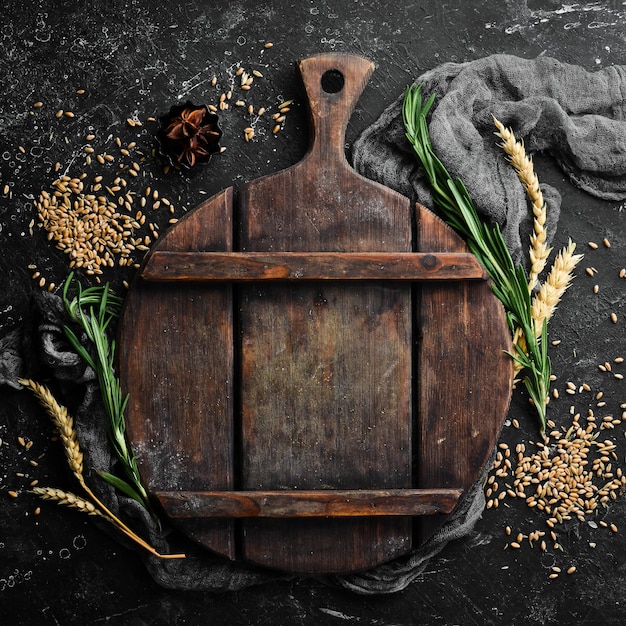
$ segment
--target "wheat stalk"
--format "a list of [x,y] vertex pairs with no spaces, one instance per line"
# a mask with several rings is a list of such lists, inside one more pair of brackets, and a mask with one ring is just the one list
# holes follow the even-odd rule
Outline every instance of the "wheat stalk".
[[[517,327],[514,332],[512,338],[512,342],[514,346],[519,345],[521,349],[525,352],[527,352],[525,339],[524,338],[524,334],[521,328]],[[524,367],[522,363],[518,360],[514,358],[513,363],[514,376],[513,385],[514,389],[518,382],[517,375]]]
[[47,387],[29,379],[19,379],[20,383],[31,390],[37,397],[52,419],[59,432],[69,466],[82,488],[91,498],[92,502],[70,493],[55,488],[45,487],[34,488],[33,492],[45,499],[54,500],[71,507],[80,509],[91,515],[99,515],[106,519],[131,539],[152,554],[161,558],[184,558],[184,554],[163,555],[159,553],[149,544],[134,532],[101,502],[86,483],[83,474],[83,456],[72,418],[65,407],[59,404]]
[[35,487],[30,491],[39,496],[45,500],[52,500],[64,505],[74,508],[93,516],[100,516],[108,519],[106,515],[101,512],[93,503],[75,494],[57,488],[45,487]]
[[83,454],[80,448],[77,435],[72,418],[69,414],[66,408],[58,403],[50,391],[44,386],[29,379],[20,379],[19,382],[24,386],[30,389],[36,396],[40,403],[51,417],[60,435],[68,464],[73,473],[82,484],[83,481]]
[[[131,539],[141,545],[154,555],[163,558],[183,558],[185,555],[162,555],[155,550],[124,525],[117,517],[112,514],[108,514],[100,510],[91,502],[75,494],[57,488],[47,487],[35,487],[30,491],[45,500],[56,501],[58,504],[67,506],[78,510],[92,516],[98,516],[103,518],[110,522]],[[98,505],[103,505],[98,500]]]
[[564,293],[568,287],[573,277],[573,271],[584,255],[574,255],[576,244],[569,239],[568,245],[560,251],[545,281],[541,286],[532,303],[532,313],[537,331],[540,334],[544,320],[549,320],[552,316]]
[[517,174],[525,189],[527,195],[532,203],[533,219],[533,232],[530,238],[531,244],[529,252],[531,266],[528,281],[530,292],[534,289],[541,273],[545,267],[551,250],[546,244],[547,233],[546,228],[547,209],[531,159],[526,153],[523,142],[517,141],[513,132],[510,128],[506,128],[498,119],[494,117],[494,123],[499,132],[494,133],[503,140],[500,146],[508,156],[510,162]]
[[[494,123],[498,130],[495,134],[503,140],[500,146],[505,152],[524,187],[527,194],[532,203],[533,218],[533,232],[530,238],[531,243],[529,254],[531,264],[528,281],[529,289],[531,293],[537,285],[541,273],[544,269],[552,249],[546,246],[547,231],[545,226],[547,214],[547,209],[531,159],[526,153],[523,142],[517,141],[512,130],[504,126],[495,116]],[[544,320],[549,320],[570,283],[573,276],[572,271],[583,256],[574,254],[575,244],[570,240],[568,246],[561,251],[551,269],[546,282],[541,285],[537,294],[532,302],[532,316],[537,337],[541,336]],[[523,335],[517,328],[514,338],[514,343],[519,344],[522,350],[526,349]],[[521,368],[521,364],[517,361],[514,366],[516,374]]]

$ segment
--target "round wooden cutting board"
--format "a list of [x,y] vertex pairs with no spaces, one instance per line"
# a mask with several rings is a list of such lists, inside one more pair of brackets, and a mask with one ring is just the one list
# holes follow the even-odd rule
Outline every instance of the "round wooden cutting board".
[[236,195],[232,187],[222,191],[181,219],[151,250],[128,294],[120,326],[118,372],[128,395],[127,432],[147,488],[181,530],[205,547],[229,558],[297,573],[341,573],[367,569],[405,554],[431,535],[453,509],[461,494],[477,481],[495,445],[509,402],[512,380],[510,335],[503,310],[478,262],[455,233],[428,210],[393,191],[358,175],[345,160],[344,147],[346,123],[374,67],[367,59],[330,53],[299,62],[311,112],[311,139],[308,154],[293,167],[248,183]]

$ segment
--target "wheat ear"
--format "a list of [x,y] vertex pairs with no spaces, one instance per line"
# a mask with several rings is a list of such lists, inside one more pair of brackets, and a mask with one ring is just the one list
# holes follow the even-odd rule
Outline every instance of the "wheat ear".
[[[19,379],[20,384],[32,390],[52,419],[60,435],[68,464],[84,491],[92,498],[92,503],[70,493],[75,502],[87,503],[95,509],[94,502],[99,508],[98,513],[109,521],[130,538],[152,554],[161,558],[185,558],[183,554],[163,555],[157,552],[154,548],[135,533],[104,505],[96,496],[86,483],[83,474],[83,456],[73,421],[66,408],[58,403],[48,388],[29,379]],[[48,499],[53,499],[78,509],[82,507],[66,502],[60,497],[51,497],[55,495],[60,496],[66,492],[52,488],[38,488],[47,490]]]
[[46,500],[52,500],[64,505],[83,511],[89,515],[107,517],[91,502],[73,493],[64,491],[60,489],[48,487],[35,487],[30,491]]
[[110,522],[131,539],[141,545],[154,555],[163,558],[178,558],[180,555],[161,555],[137,536],[136,534],[122,524],[119,519],[100,510],[90,501],[75,494],[57,488],[45,487],[35,487],[30,491],[45,500],[56,501],[58,504],[67,506],[78,510],[92,516],[98,516],[103,518]]
[[535,330],[538,336],[540,335],[544,320],[549,320],[552,316],[563,295],[568,287],[573,277],[573,271],[584,255],[574,255],[576,244],[569,239],[568,245],[559,252],[545,281],[541,286],[532,303],[532,316],[535,323]]
[[20,379],[19,382],[24,386],[30,389],[36,396],[40,403],[51,417],[60,435],[68,464],[74,474],[82,484],[83,480],[83,454],[80,448],[77,435],[72,418],[69,414],[66,408],[58,403],[50,391],[44,386],[29,379]]
[[533,232],[530,238],[531,244],[529,252],[531,265],[529,275],[529,290],[531,291],[535,288],[539,276],[545,267],[551,249],[546,246],[547,233],[545,224],[547,215],[547,209],[531,159],[526,153],[523,142],[517,141],[512,130],[505,128],[503,124],[494,117],[494,122],[499,132],[495,134],[503,140],[500,146],[508,156],[510,162],[517,174],[525,189],[527,195],[532,203],[533,219]]

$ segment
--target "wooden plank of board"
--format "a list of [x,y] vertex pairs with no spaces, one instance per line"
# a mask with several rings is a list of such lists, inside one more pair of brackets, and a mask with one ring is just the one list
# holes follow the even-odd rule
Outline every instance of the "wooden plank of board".
[[363,489],[359,490],[326,490],[258,491],[156,492],[155,496],[167,509],[170,516],[177,518],[195,518],[199,517],[228,518],[264,517],[277,518],[334,517],[414,516],[431,515],[437,513],[451,513],[461,493],[461,489],[425,490],[403,489],[373,490]]
[[[241,348],[242,484],[243,490],[411,488],[412,422],[411,375],[412,317],[410,285],[322,284],[270,285],[239,286]],[[311,105],[312,142],[308,155],[291,169],[248,183],[240,195],[241,250],[245,252],[411,252],[411,213],[408,199],[357,175],[344,158],[344,136],[347,119],[373,67],[363,59],[341,55],[322,55],[299,64]],[[408,552],[411,545],[411,522],[408,518],[283,519],[243,520],[244,554],[253,563],[298,572],[336,572],[362,570]],[[321,78],[330,70],[341,73],[346,87],[337,93],[325,93]]]
[[[126,299],[119,330],[119,370],[124,392],[129,394],[127,413],[127,431],[131,445],[137,456],[141,474],[149,490],[178,489],[232,489],[234,485],[234,429],[233,418],[234,386],[232,289],[231,285],[147,283],[140,278],[133,283]],[[205,250],[229,251],[232,247],[232,189],[227,189],[209,200],[180,221],[177,226],[161,238],[155,249],[182,252]],[[236,554],[233,521],[205,519],[179,521],[182,530],[215,552],[234,559]]]
[[[419,420],[417,459],[417,487],[422,488],[443,488],[457,486],[468,489],[477,481],[496,444],[510,398],[513,378],[512,359],[504,352],[511,350],[511,340],[503,308],[492,292],[490,282],[465,282],[421,284],[418,323],[421,329],[417,369],[420,383],[417,392]],[[422,252],[442,250],[465,252],[467,248],[461,238],[429,210],[417,205],[418,249]],[[422,541],[427,539],[443,520],[440,515],[420,519]]]

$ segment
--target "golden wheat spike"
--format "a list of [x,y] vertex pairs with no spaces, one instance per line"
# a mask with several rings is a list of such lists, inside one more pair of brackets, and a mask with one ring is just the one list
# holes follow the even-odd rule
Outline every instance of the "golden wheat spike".
[[552,316],[569,285],[573,277],[573,271],[584,255],[574,255],[576,244],[569,239],[568,245],[560,251],[545,281],[541,286],[532,303],[532,316],[535,323],[535,333],[540,336],[544,319],[549,320]]
[[77,509],[90,515],[104,517],[108,519],[108,517],[95,507],[93,503],[75,494],[57,488],[45,487],[34,487],[31,491],[35,494],[46,500],[56,501],[57,503]]
[[40,403],[51,417],[58,431],[62,441],[66,457],[70,468],[79,480],[82,482],[83,467],[83,455],[79,443],[73,420],[66,408],[58,403],[48,388],[30,379],[19,379],[20,384],[30,389],[36,396]]
[[547,207],[543,197],[531,158],[526,153],[523,142],[517,141],[513,132],[510,128],[505,128],[503,124],[494,117],[494,122],[499,132],[495,134],[503,140],[500,146],[508,156],[510,161],[525,189],[526,193],[532,204],[533,218],[533,232],[530,238],[531,245],[529,251],[531,265],[529,275],[529,291],[533,290],[537,283],[539,276],[545,267],[551,249],[546,244],[547,233],[546,229]]

